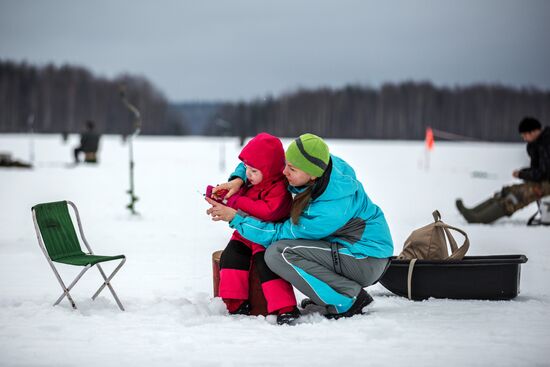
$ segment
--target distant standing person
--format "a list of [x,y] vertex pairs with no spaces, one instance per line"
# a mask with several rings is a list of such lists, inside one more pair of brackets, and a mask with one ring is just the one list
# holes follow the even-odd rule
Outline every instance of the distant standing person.
[[80,161],[79,156],[82,151],[85,155],[85,162],[92,163],[97,163],[97,153],[99,145],[100,136],[95,130],[95,123],[91,120],[86,120],[86,130],[81,135],[80,141],[80,145],[74,149],[74,156],[75,164],[78,164]]
[[522,139],[527,143],[527,152],[531,160],[529,167],[513,171],[513,177],[523,179],[524,183],[504,187],[491,198],[470,209],[465,207],[461,199],[456,200],[456,205],[459,211],[469,223],[491,223],[504,216],[510,216],[516,211],[545,196],[550,195],[550,128],[545,126],[544,130],[539,121],[531,117],[525,117],[520,123],[518,129]]

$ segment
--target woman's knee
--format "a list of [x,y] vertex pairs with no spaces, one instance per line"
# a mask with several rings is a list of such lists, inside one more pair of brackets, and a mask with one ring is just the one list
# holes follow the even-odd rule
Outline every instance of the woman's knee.
[[285,240],[281,240],[283,241],[278,241],[269,246],[266,251],[264,257],[265,261],[270,268],[284,262],[282,254],[284,250],[290,244]]
[[280,251],[278,246],[279,242],[276,242],[268,247],[266,250],[264,255],[264,259],[268,266],[272,263],[278,261],[281,256],[281,251]]

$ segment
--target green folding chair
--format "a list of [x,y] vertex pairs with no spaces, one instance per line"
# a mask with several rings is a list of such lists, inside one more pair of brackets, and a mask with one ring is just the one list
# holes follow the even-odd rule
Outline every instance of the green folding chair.
[[[125,255],[109,256],[102,256],[94,254],[84,235],[78,210],[74,203],[70,201],[60,201],[34,205],[31,210],[39,245],[62,288],[64,292],[53,305],[57,306],[66,296],[73,308],[77,309],[76,305],[69,292],[81,278],[87,270],[96,265],[104,281],[101,286],[92,297],[94,301],[106,285],[112,294],[120,309],[124,312],[124,308],[111,284],[111,280],[124,264],[126,260]],[[67,288],[53,262],[85,267]],[[87,253],[82,251],[68,208],[69,204],[75,212],[81,238],[87,249]],[[119,259],[123,259],[108,278],[99,263]]]

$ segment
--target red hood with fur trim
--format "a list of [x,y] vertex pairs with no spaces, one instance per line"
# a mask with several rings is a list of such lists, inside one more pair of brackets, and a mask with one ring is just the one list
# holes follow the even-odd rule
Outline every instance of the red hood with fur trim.
[[239,158],[245,164],[261,171],[263,179],[260,185],[266,184],[282,177],[285,166],[285,156],[283,146],[280,140],[276,137],[266,133],[260,133],[246,144],[240,153]]

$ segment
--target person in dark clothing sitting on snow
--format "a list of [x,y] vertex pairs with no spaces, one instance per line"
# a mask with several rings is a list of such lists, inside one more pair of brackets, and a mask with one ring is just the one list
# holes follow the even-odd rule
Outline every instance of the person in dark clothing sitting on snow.
[[79,155],[82,151],[85,155],[85,162],[92,163],[97,163],[97,153],[99,144],[100,136],[99,134],[95,132],[95,125],[93,121],[89,120],[86,123],[86,131],[81,134],[80,146],[74,149],[74,156],[75,164],[80,162]]
[[513,171],[513,177],[524,180],[524,183],[504,187],[491,198],[470,209],[466,208],[460,198],[455,202],[459,211],[469,223],[491,223],[504,216],[510,216],[516,211],[545,196],[550,195],[550,127],[543,128],[538,120],[526,116],[519,124],[519,132],[522,138],[527,143],[527,152],[531,160],[530,167]]

